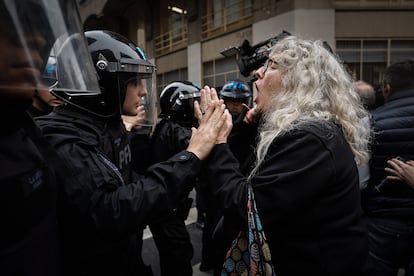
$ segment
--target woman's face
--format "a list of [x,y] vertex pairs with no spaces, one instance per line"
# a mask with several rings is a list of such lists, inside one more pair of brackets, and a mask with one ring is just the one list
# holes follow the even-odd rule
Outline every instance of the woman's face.
[[270,58],[269,58],[263,66],[257,70],[255,74],[257,79],[255,83],[256,88],[258,93],[254,101],[256,105],[257,110],[262,113],[266,111],[268,107],[271,102],[271,97],[280,92],[281,86],[281,80],[282,76],[281,71],[279,65]]
[[147,96],[148,92],[145,83],[145,81],[141,79],[142,80],[132,81],[127,84],[127,86],[126,93],[124,102],[122,108],[122,114],[125,115],[133,116],[137,115],[137,110],[138,108],[141,104],[141,98],[145,96]]

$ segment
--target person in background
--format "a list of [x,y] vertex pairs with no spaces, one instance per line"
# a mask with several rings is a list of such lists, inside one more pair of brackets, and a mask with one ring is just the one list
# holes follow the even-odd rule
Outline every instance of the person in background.
[[35,92],[32,105],[29,107],[28,111],[32,117],[36,117],[49,114],[51,111],[52,113],[53,108],[62,104],[63,104],[63,101],[62,101],[57,98],[52,94],[50,92],[45,86],[45,88],[41,88],[39,87]]
[[229,111],[232,115],[233,121],[233,125],[232,132],[229,137],[228,142],[234,154],[241,164],[242,169],[243,168],[250,165],[250,156],[252,153],[252,148],[257,132],[257,127],[250,124],[246,124],[246,115],[252,107],[252,92],[247,84],[240,80],[236,80],[226,83],[219,92],[219,97],[224,100],[224,102]]
[[35,91],[32,104],[28,110],[29,114],[33,117],[35,117],[49,114],[53,109],[55,107],[59,105],[63,104],[63,102],[54,96],[49,90],[52,87],[57,84],[56,75],[56,66],[55,57],[53,55],[49,55],[48,61],[42,76],[42,84],[44,85],[39,85]]
[[378,107],[383,105],[384,103],[384,97],[382,93],[382,84],[377,84],[372,87],[374,87],[375,95],[375,105],[373,109],[377,108]]
[[233,117],[233,121],[241,114],[246,112],[251,106],[252,94],[249,87],[242,81],[237,79],[226,83],[222,88],[219,93],[219,97],[224,100],[226,106]]
[[414,257],[414,191],[406,183],[387,178],[387,173],[385,169],[388,165],[387,161],[398,156],[406,160],[414,160],[414,73],[414,59],[396,62],[387,67],[384,73],[382,87],[382,93],[384,97],[384,104],[372,112],[372,123],[373,141],[371,147],[370,172],[370,179],[366,194],[366,204],[369,232],[369,246],[375,269],[376,275],[385,276],[397,275],[399,267],[405,267]]
[[[366,109],[370,112],[376,107],[376,93],[373,87],[369,84],[361,80],[360,80],[353,83],[356,91],[358,93],[361,102]],[[363,191],[368,185],[370,174],[368,161],[367,163],[358,165],[358,170],[359,176],[360,190]],[[370,115],[369,115],[363,119],[364,124],[366,124],[366,127],[370,127]],[[368,139],[371,137],[369,135]]]
[[[237,79],[228,82],[222,87],[219,93],[219,98],[223,99],[225,104],[232,116],[233,124],[232,130],[227,140],[227,142],[233,154],[239,162],[241,171],[247,176],[254,161],[254,154],[255,139],[257,135],[257,124],[250,124],[245,121],[247,112],[254,112],[254,107],[251,111],[252,105],[252,94],[248,85],[241,80]],[[201,183],[202,189],[202,194],[206,207],[206,220],[202,238],[202,255],[200,267],[200,271],[207,271],[213,268],[215,275],[220,275],[223,261],[228,249],[228,245],[238,233],[234,233],[233,225],[228,225],[222,217],[222,211],[215,202],[214,195],[208,190],[208,183]],[[207,176],[202,178],[206,182]]]
[[[62,167],[58,156],[48,143],[27,111],[31,105],[36,91],[43,87],[42,81],[49,54],[56,39],[79,34],[83,37],[83,31],[79,28],[80,24],[78,8],[76,1],[36,1],[27,0],[23,1],[0,1],[0,120],[1,124],[0,135],[0,202],[1,218],[0,243],[0,276],[28,275],[51,276],[63,275],[60,241],[58,232],[56,211],[57,191],[64,178]],[[71,58],[73,65],[77,62],[88,63],[74,54]],[[78,42],[75,46],[78,51],[88,51],[84,44]]]
[[364,81],[360,80],[359,80],[355,82],[354,83],[355,88],[359,95],[363,104],[367,110],[373,110],[376,106],[376,93],[372,85],[369,84]]
[[[362,163],[368,161],[368,142],[366,138],[369,131],[362,122],[367,113],[352,85],[352,79],[339,60],[324,47],[322,41],[312,41],[290,36],[280,40],[273,46],[267,62],[255,72],[257,79],[254,83],[258,91],[255,112],[248,112],[248,122],[259,122],[259,138],[256,149],[256,163],[247,178],[241,171],[239,163],[225,141],[218,143],[211,153],[206,166],[210,189],[224,213],[224,220],[228,220],[240,230],[247,230],[247,184],[251,183],[258,211],[267,240],[276,274],[281,276],[310,274],[317,275],[369,275],[367,232],[360,203],[360,195],[357,166],[354,156]],[[221,130],[229,134],[232,128]]]
[[397,158],[394,158],[387,161],[389,167],[385,167],[385,171],[391,175],[386,176],[388,180],[397,180],[402,181],[406,183],[412,188],[414,188],[414,161],[412,160],[404,161]]
[[[167,160],[172,156],[185,149],[189,144],[191,136],[191,128],[197,126],[198,122],[194,115],[194,102],[200,100],[200,88],[197,84],[187,81],[173,81],[164,87],[160,94],[160,119],[154,131],[152,136],[150,164],[155,164]],[[192,199],[187,196],[183,196],[182,200],[175,210],[158,221],[149,225],[156,245],[158,249],[160,259],[161,273],[164,276],[190,276],[193,274],[191,261],[193,256],[193,247],[185,223],[190,209],[192,205]],[[194,183],[198,180],[193,179]]]

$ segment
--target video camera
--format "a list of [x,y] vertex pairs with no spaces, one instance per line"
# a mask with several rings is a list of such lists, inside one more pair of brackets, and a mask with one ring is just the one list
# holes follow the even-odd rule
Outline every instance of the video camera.
[[239,58],[236,57],[236,61],[238,65],[240,72],[243,76],[248,77],[251,73],[253,71],[261,67],[265,62],[270,52],[272,46],[276,44],[276,42],[283,38],[291,35],[288,31],[283,31],[274,37],[258,43],[258,44],[251,46],[249,40],[244,40],[239,47],[234,47],[228,48],[221,52],[221,54],[227,57],[234,55],[239,54]]

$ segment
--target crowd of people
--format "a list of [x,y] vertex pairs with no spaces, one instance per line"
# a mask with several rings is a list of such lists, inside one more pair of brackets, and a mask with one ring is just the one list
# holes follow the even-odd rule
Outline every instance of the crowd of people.
[[[159,254],[162,276],[193,275],[192,259],[194,252],[185,222],[193,202],[188,193],[195,187],[201,214],[205,212],[200,271],[213,270],[214,275],[227,275],[222,270],[227,251],[241,230],[246,230],[249,220],[247,211],[248,189],[252,189],[276,275],[396,276],[401,268],[407,276],[414,273],[414,59],[395,62],[386,68],[381,85],[381,104],[377,99],[372,85],[362,81],[354,81],[345,66],[323,41],[303,39],[293,35],[286,36],[272,46],[266,62],[254,72],[255,80],[251,86],[239,79],[231,80],[218,89],[186,80],[177,80],[165,86],[159,95],[160,113],[156,122],[148,104],[155,91],[151,86],[155,68],[138,46],[120,34],[104,30],[82,32],[76,1],[51,0],[47,2],[27,1],[0,1],[0,50],[0,99],[1,111],[0,160],[2,167],[0,182],[3,223],[0,246],[0,275],[145,275],[153,275],[151,268],[142,260],[143,228],[150,226]],[[153,133],[145,128],[155,125]]]

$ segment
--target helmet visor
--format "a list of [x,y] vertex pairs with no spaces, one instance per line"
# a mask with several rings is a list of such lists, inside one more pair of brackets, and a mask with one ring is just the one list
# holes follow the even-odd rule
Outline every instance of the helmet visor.
[[[100,93],[99,86],[95,69],[92,63],[92,59],[87,47],[86,41],[83,33],[73,33],[73,34],[62,36],[54,44],[52,53],[56,55],[55,61],[56,59],[55,71],[57,82],[52,88],[56,94],[63,92],[68,96],[96,95]],[[46,70],[44,76],[47,77]],[[52,79],[49,75],[49,79]]]
[[57,78],[60,82],[58,71],[48,65],[48,61],[54,47],[54,55],[58,58],[59,49],[66,38],[77,36],[69,48],[68,55],[71,55],[71,60],[65,58],[66,68],[71,67],[70,70],[64,69],[71,82],[65,81],[65,88],[72,91],[81,89],[85,93],[100,93],[96,76],[91,65],[91,58],[89,57],[79,18],[76,1],[48,0],[0,0],[0,33],[2,37],[0,44],[0,68],[2,72],[0,79],[0,94],[6,97],[31,97],[37,87],[48,87],[56,83]]
[[141,127],[136,129],[138,132],[150,134],[154,129],[157,118],[156,101],[157,99],[155,91],[153,91],[153,87],[155,87],[155,78],[141,78],[141,82],[146,86],[147,94],[142,96],[141,97],[141,104],[144,108],[145,112],[145,115],[142,121],[137,124]]

